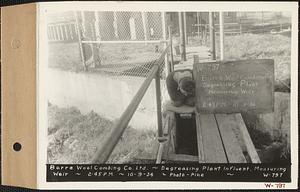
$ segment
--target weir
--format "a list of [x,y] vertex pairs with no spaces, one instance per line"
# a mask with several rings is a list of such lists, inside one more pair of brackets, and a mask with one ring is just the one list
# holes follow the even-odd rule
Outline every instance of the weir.
[[[241,76],[237,75],[233,81],[240,82],[235,86],[206,87],[201,84],[202,79],[201,74],[205,71],[207,75],[216,76],[224,71],[231,71],[232,67],[239,65],[233,72],[243,73],[247,72],[257,74],[262,72],[252,65],[265,66],[272,70],[273,66],[273,60],[261,60],[229,62],[230,66],[223,63],[217,65],[211,62],[197,62],[200,60],[194,57],[194,62],[193,69],[201,68],[201,70],[194,70],[194,74],[196,86],[196,106],[192,107],[186,106],[176,107],[170,102],[165,104],[164,119],[164,134],[167,139],[161,146],[157,156],[157,164],[163,161],[172,162],[188,162],[211,163],[260,163],[260,160],[240,112],[250,110],[266,110],[264,111],[273,110],[273,77],[267,76],[257,82],[254,78],[255,85],[251,82],[251,86],[245,85],[245,81]],[[247,64],[251,63],[254,70],[251,71],[247,70]],[[213,78],[216,84],[221,80],[217,78]],[[232,93],[241,93],[242,91],[247,92],[243,94],[229,94]],[[251,93],[256,95],[250,97],[247,93]],[[260,106],[256,104],[263,100]],[[217,68],[211,67],[211,65],[219,67]],[[260,89],[265,86],[267,89]],[[187,68],[192,67],[189,64]]]

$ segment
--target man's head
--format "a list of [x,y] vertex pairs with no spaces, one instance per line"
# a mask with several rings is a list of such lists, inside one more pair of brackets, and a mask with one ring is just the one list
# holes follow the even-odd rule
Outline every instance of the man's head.
[[190,95],[194,95],[195,91],[195,84],[194,80],[193,80],[190,78],[184,78],[180,80],[179,83],[178,87],[181,93],[185,95],[186,96]]

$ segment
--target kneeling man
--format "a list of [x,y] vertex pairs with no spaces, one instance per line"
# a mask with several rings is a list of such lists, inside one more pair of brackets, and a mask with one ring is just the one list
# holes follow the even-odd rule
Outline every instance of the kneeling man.
[[193,78],[193,74],[192,70],[188,69],[183,69],[185,70],[180,70],[172,72],[169,74],[166,80],[167,88],[170,97],[173,102],[173,105],[177,107],[184,105],[193,106],[195,105],[195,82]]

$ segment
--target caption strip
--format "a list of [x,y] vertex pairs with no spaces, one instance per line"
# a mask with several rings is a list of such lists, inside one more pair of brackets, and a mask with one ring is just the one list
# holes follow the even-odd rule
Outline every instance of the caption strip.
[[143,165],[139,164],[95,164],[91,165],[85,164],[47,164],[47,182],[60,182],[83,181],[208,181],[251,182],[291,182],[290,169],[290,165],[257,164],[147,164]]

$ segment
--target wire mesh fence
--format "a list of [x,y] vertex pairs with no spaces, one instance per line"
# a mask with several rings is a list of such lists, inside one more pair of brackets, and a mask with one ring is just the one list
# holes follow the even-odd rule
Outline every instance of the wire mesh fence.
[[[164,20],[164,13],[158,12],[116,12],[72,11],[48,16],[49,58],[49,66],[52,67],[70,71],[83,71],[82,58],[88,69],[87,77],[91,73],[103,77],[103,81],[106,82],[106,86],[101,83],[98,86],[105,86],[110,95],[112,101],[108,101],[105,105],[107,107],[110,102],[108,113],[114,109],[114,114],[109,116],[120,117],[124,109],[130,102],[141,85],[148,75],[153,66],[166,47],[167,33]],[[155,86],[153,81],[145,96],[137,110],[137,114],[133,118],[131,126],[139,127],[142,123],[148,127],[154,128],[156,124]],[[168,100],[168,96],[164,80],[166,76],[165,71],[165,60],[158,65],[160,65],[162,101],[163,103]],[[101,98],[108,94],[104,93],[98,97],[101,103]],[[82,56],[80,53],[80,41],[82,45]],[[54,26],[58,31],[53,31]],[[71,37],[72,33],[72,39],[65,37]]]

